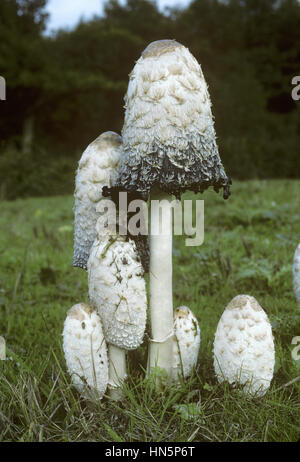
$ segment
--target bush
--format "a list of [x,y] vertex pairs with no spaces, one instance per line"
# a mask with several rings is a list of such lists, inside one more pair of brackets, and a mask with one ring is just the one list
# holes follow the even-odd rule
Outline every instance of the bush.
[[58,195],[67,194],[71,193],[74,188],[74,179],[77,162],[74,158],[70,158],[65,156],[52,156],[43,149],[39,148],[34,149],[31,153],[25,155],[19,150],[14,147],[9,147],[0,154],[0,199],[5,200],[12,200],[21,197]]

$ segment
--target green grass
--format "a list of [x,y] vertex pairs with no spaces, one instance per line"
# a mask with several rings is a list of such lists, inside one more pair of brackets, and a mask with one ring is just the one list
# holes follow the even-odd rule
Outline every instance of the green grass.
[[[300,311],[296,303],[292,286],[292,263],[294,251],[299,241],[300,218],[299,201],[300,181],[253,181],[234,184],[232,197],[226,202],[211,190],[198,198],[205,199],[205,241],[201,247],[185,247],[183,236],[174,239],[174,305],[187,304],[197,316],[201,327],[201,345],[197,369],[191,379],[177,387],[167,388],[161,392],[156,392],[151,380],[145,380],[143,370],[146,358],[146,344],[129,355],[130,378],[124,388],[125,397],[121,403],[115,403],[106,398],[99,403],[87,402],[81,399],[70,382],[63,356],[61,335],[66,312],[74,303],[87,300],[87,274],[81,270],[72,268],[73,223],[73,197],[57,197],[0,202],[0,334],[6,339],[8,361],[0,361],[0,441],[185,441],[297,441],[300,435],[300,382],[296,380],[300,375],[300,361],[292,360],[292,338],[300,335]],[[276,370],[270,390],[263,399],[251,399],[238,393],[225,384],[219,385],[214,377],[212,350],[215,330],[224,308],[234,296],[244,293],[255,296],[267,313],[272,323],[276,347]]]

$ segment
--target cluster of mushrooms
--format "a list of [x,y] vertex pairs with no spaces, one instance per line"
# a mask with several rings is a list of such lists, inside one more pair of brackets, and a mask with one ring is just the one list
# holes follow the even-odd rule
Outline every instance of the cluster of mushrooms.
[[[106,393],[116,400],[121,398],[122,385],[126,377],[126,352],[137,348],[143,343],[147,314],[147,300],[144,274],[149,271],[149,307],[151,331],[148,356],[147,375],[155,374],[158,387],[163,379],[174,384],[190,376],[197,363],[200,344],[200,329],[197,319],[188,307],[182,306],[173,311],[172,280],[172,212],[170,207],[167,218],[156,223],[151,219],[149,240],[143,236],[124,235],[118,226],[103,228],[103,201],[110,199],[118,205],[119,192],[126,192],[131,199],[172,201],[174,195],[177,199],[187,190],[203,193],[211,185],[217,193],[222,188],[224,199],[229,198],[231,180],[227,177],[220,158],[217,145],[209,93],[200,65],[186,47],[173,40],[161,40],[152,43],[145,49],[132,71],[125,100],[125,115],[122,137],[113,132],[105,132],[89,145],[81,157],[76,177],[75,200],[74,266],[88,270],[89,305],[81,303],[70,308],[64,325],[63,345],[67,366],[74,384],[83,396],[101,399]],[[265,312],[253,297],[241,295],[234,298],[225,309],[217,328],[214,345],[214,366],[218,380],[242,385],[245,392],[262,396],[268,389],[273,376],[275,353],[271,326]],[[294,264],[295,291],[300,302],[300,245]],[[158,233],[150,232],[154,229],[159,229]]]

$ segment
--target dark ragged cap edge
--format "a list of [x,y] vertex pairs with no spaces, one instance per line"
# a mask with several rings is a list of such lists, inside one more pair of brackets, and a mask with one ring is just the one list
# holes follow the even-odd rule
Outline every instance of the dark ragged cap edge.
[[[215,192],[219,193],[219,189],[223,188],[223,197],[226,201],[231,195],[230,188],[232,181],[229,177],[226,184],[218,182],[214,184],[203,183],[202,185],[198,183],[189,187],[188,189],[181,189],[171,192],[167,190],[165,192],[175,195],[177,199],[180,199],[182,193],[188,190],[194,191],[195,194],[202,193],[211,186],[214,188]],[[134,241],[145,273],[149,273],[150,258],[149,241],[148,236],[141,235],[133,236],[129,233],[129,237]],[[119,192],[127,192],[130,196],[129,201],[137,199],[146,200],[148,199],[149,192],[144,192],[131,190],[127,191],[124,187],[115,186],[110,188],[104,187],[102,193],[104,197],[110,197],[116,204],[118,207]]]
[[[184,150],[178,150],[175,140],[168,144],[163,144],[155,138],[147,147],[147,152],[142,155],[136,147],[125,147],[119,168],[118,178],[113,188],[104,188],[103,195],[110,196],[114,202],[118,205],[118,191],[124,191],[129,194],[128,200],[139,198],[147,201],[151,190],[155,187],[168,194],[175,195],[178,200],[185,191],[203,192],[211,186],[218,192],[223,187],[223,196],[225,200],[229,198],[230,192],[231,179],[227,176],[218,152],[214,131],[212,127],[209,136],[198,134],[196,140],[187,136],[188,142]],[[176,157],[180,157],[180,164],[176,161]],[[175,161],[172,157],[175,153]]]
[[[200,193],[204,193],[209,187],[213,187],[214,190],[217,194],[223,187],[223,197],[226,201],[231,195],[230,187],[232,184],[232,179],[228,177],[226,181],[205,182],[205,181],[198,183],[192,184],[186,187],[171,188],[166,185],[162,184],[155,184],[152,186],[158,186],[163,191],[176,197],[176,199],[180,200],[182,194],[188,191],[193,191],[195,194]],[[114,202],[118,205],[118,198],[119,192],[127,192],[130,196],[129,200],[141,199],[147,201],[151,190],[135,190],[133,186],[128,187],[116,185],[110,188],[106,187],[103,188],[103,197],[111,197]]]
[[84,263],[80,261],[74,260],[73,261],[72,266],[75,268],[80,268],[84,270],[87,270],[87,263]]

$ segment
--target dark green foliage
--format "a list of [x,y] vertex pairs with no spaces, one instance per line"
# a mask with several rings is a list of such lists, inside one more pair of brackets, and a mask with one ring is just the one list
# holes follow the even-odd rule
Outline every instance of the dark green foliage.
[[[128,75],[141,52],[150,41],[173,37],[188,47],[201,64],[210,88],[221,156],[229,175],[238,179],[280,177],[299,178],[300,164],[300,104],[291,99],[292,78],[299,74],[300,50],[300,3],[296,0],[195,0],[184,9],[168,9],[161,13],[153,0],[129,0],[121,5],[117,0],[107,0],[103,17],[96,17],[88,23],[81,23],[72,31],[61,31],[50,37],[42,34],[46,19],[44,6],[47,0],[0,0],[0,74],[7,79],[7,102],[0,101],[0,165],[8,164],[0,170],[0,184],[6,183],[6,198],[30,195],[68,193],[73,190],[71,177],[55,187],[51,179],[55,168],[60,179],[60,162],[67,164],[70,175],[74,172],[79,153],[102,132],[108,130],[121,131],[123,120],[123,99],[128,83]],[[27,151],[26,165],[32,165],[30,182],[20,180],[22,161],[16,167],[8,158],[12,150]],[[43,174],[35,168],[36,155],[30,151],[47,153],[48,161],[42,164]],[[29,117],[32,122],[30,138],[32,145],[25,142]]]
[[11,200],[17,197],[36,196],[63,194],[74,189],[75,170],[77,166],[76,160],[66,156],[56,157],[50,157],[44,149],[39,149],[35,148],[29,153],[25,155],[20,150],[10,147],[4,151],[0,157],[0,200],[5,199]]

